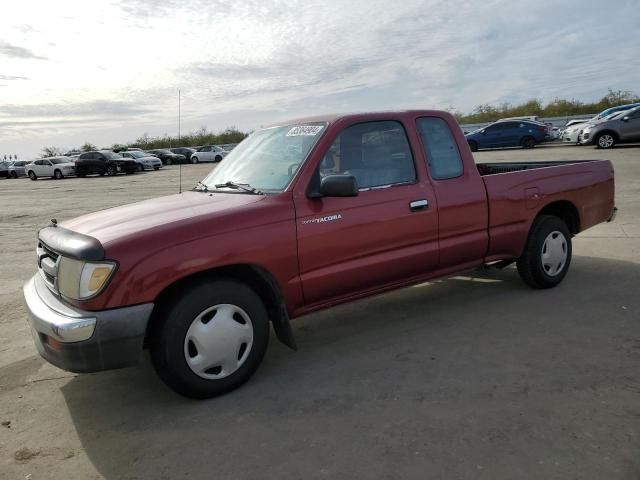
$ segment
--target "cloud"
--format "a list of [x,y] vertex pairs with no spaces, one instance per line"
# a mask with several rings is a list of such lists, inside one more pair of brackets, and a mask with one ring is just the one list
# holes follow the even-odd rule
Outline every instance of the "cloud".
[[10,58],[29,59],[40,60],[45,60],[48,58],[34,54],[31,50],[23,47],[13,45],[7,42],[0,41],[0,55],[6,56]]
[[0,75],[0,80],[8,81],[19,80],[28,80],[28,78],[27,77],[19,76],[4,75]]
[[74,103],[70,104],[58,103],[33,104],[29,105],[18,105],[12,104],[0,105],[0,117],[5,116],[21,119],[37,117],[85,117],[89,116],[112,117],[139,116],[154,111],[148,107],[126,102],[103,100],[94,100],[96,101]]

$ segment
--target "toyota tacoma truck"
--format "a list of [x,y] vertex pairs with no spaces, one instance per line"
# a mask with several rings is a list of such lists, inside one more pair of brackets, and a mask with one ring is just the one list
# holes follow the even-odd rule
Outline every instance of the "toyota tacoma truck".
[[565,278],[572,258],[572,236],[614,216],[614,169],[609,161],[562,161],[476,164],[461,130],[450,113],[426,110],[325,116],[289,121],[255,131],[190,191],[113,208],[46,226],[37,233],[37,273],[23,286],[29,321],[38,352],[51,363],[72,372],[92,372],[135,365],[146,348],[159,375],[174,391],[191,398],[207,398],[230,391],[249,379],[263,359],[272,327],[278,339],[296,349],[291,319],[342,303],[487,265],[517,263],[517,270],[526,284],[539,289],[554,287]]

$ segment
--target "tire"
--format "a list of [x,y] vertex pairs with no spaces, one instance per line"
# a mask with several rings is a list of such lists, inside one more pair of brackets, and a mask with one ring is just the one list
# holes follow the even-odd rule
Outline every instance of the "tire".
[[33,181],[35,181],[37,180],[37,176],[34,171],[29,171],[28,174],[29,178]]
[[602,132],[596,137],[594,142],[597,148],[602,149],[608,149],[613,148],[616,142],[616,138],[612,133],[608,132]]
[[192,156],[191,158],[191,162],[192,164],[196,164],[200,162],[199,161],[198,157]]
[[535,219],[531,228],[523,254],[517,261],[518,271],[523,281],[533,288],[540,289],[545,289],[554,287],[561,283],[568,271],[571,262],[572,252],[571,234],[565,222],[558,217],[547,215],[541,215]]
[[137,164],[136,168],[137,172],[141,172],[145,169],[144,168],[141,164]]
[[530,149],[535,147],[536,143],[535,139],[531,136],[527,136],[522,139],[520,143],[523,149]]
[[171,159],[167,159],[166,161],[166,165],[172,165],[172,161]]
[[214,160],[216,163],[221,161],[222,160],[222,156],[218,155],[219,156],[216,156]]
[[54,172],[54,179],[55,179],[59,180],[63,178],[63,175],[61,171],[57,169]]
[[110,165],[106,167],[106,172],[105,172],[107,176],[114,176],[117,174],[117,170],[115,166],[111,165]]
[[151,327],[150,340],[150,350],[152,362],[157,373],[170,388],[187,398],[204,399],[224,394],[237,388],[249,379],[261,363],[267,347],[269,338],[269,323],[266,308],[258,295],[245,284],[230,280],[210,280],[194,284],[179,292],[162,306]]
[[18,177],[17,173],[14,171],[13,171],[10,173],[10,177],[13,179],[17,179]]
[[468,142],[469,147],[472,152],[477,152],[478,150],[478,146],[477,142],[472,140]]

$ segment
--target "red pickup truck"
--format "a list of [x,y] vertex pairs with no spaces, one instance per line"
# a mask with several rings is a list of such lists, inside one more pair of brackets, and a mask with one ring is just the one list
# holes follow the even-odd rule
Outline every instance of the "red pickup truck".
[[337,304],[486,265],[516,263],[522,279],[534,288],[550,288],[562,282],[571,262],[571,237],[614,216],[614,171],[610,161],[587,161],[527,163],[476,163],[454,118],[446,112],[423,110],[313,117],[282,123],[255,131],[191,191],[117,207],[48,226],[39,231],[37,249],[38,273],[25,284],[24,294],[35,343],[41,355],[56,366],[75,372],[89,372],[135,365],[144,347],[149,348],[155,370],[172,389],[191,398],[208,398],[238,387],[254,373],[266,351],[271,323],[279,340],[296,349],[290,319]]

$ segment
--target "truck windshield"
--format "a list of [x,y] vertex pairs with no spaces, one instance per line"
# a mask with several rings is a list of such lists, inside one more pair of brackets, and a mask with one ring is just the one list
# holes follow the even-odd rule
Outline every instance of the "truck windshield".
[[232,182],[238,184],[248,184],[257,189],[268,192],[280,192],[286,187],[317,141],[326,127],[326,123],[308,123],[303,125],[290,125],[267,128],[256,131],[244,140],[224,158],[221,162],[202,182],[209,190],[214,190],[216,185]]

